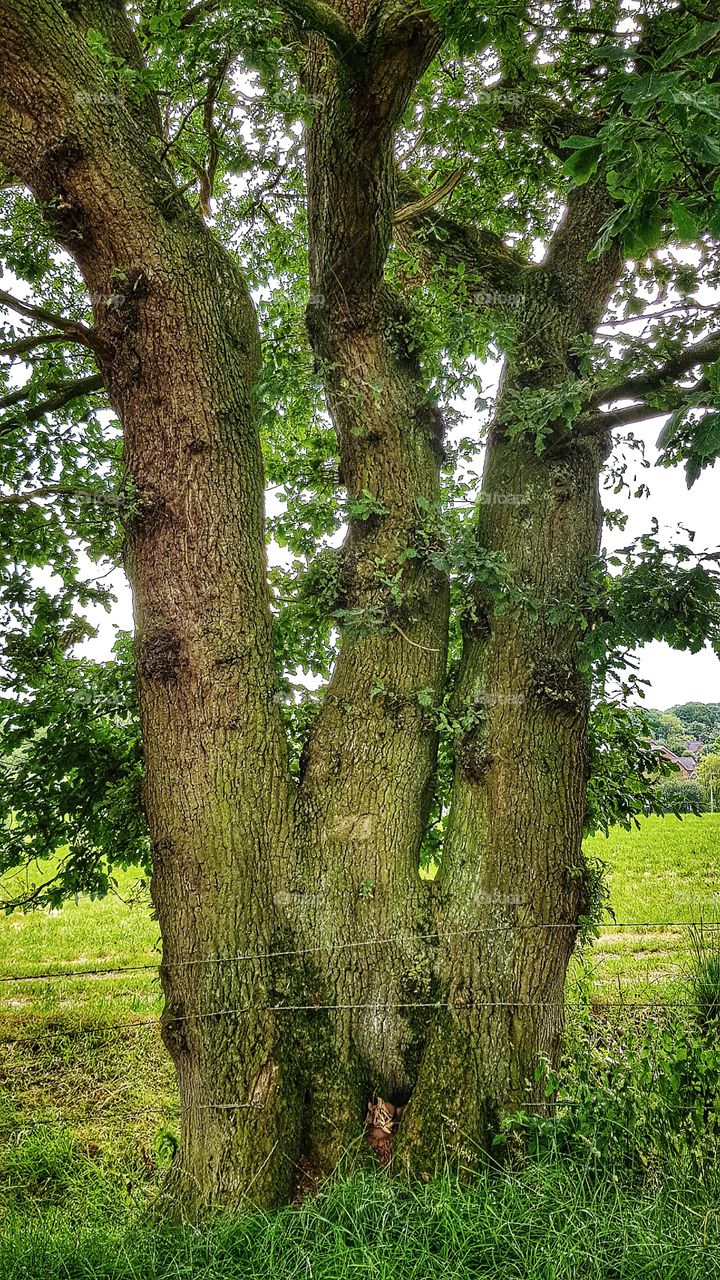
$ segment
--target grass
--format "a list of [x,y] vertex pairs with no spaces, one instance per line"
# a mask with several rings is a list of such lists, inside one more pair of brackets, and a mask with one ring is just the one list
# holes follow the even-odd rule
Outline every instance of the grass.
[[[133,1177],[154,1163],[157,1135],[177,1128],[177,1104],[171,1065],[162,1047],[157,1024],[162,1002],[157,974],[152,971],[103,976],[44,978],[0,983],[0,1096],[14,1099],[12,1116],[0,1110],[0,1149],[23,1126],[58,1124],[87,1157],[110,1163],[119,1157]],[[158,927],[151,917],[146,896],[138,895],[132,873],[119,873],[117,892],[100,901],[71,901],[58,911],[39,911],[5,917],[0,924],[0,977],[158,964]],[[130,1024],[119,1031],[117,1022]]]
[[693,951],[692,932],[679,924],[693,921],[720,922],[720,814],[677,818],[673,816],[644,818],[629,831],[614,828],[609,837],[597,836],[585,841],[586,852],[608,864],[610,904],[618,924],[676,925],[652,929],[605,928],[586,961],[591,973],[595,996],[599,1000],[677,999],[685,982]]
[[[484,1280],[706,1280],[720,1276],[720,1187],[668,1179],[661,1185],[621,1186],[611,1180],[584,1180],[575,1166],[533,1165],[520,1175],[486,1175],[468,1190],[444,1181],[413,1190],[367,1174],[336,1184],[300,1208],[273,1215],[249,1214],[210,1223],[202,1229],[158,1227],[140,1219],[128,1230],[128,1208],[111,1188],[79,1182],[77,1193],[89,1207],[82,1227],[69,1214],[48,1209],[33,1220],[17,1211],[8,1217],[0,1244],[0,1272],[6,1280],[184,1280],[301,1280]],[[73,1177],[63,1172],[64,1191]]]
[[[161,1230],[142,1217],[173,1146],[178,1116],[172,1073],[156,1029],[161,997],[154,970],[84,977],[81,970],[157,964],[158,930],[130,872],[120,877],[119,892],[100,902],[70,902],[60,911],[11,916],[0,921],[0,979],[22,974],[24,981],[0,982],[0,1271],[3,1280],[233,1280],[268,1275],[274,1280],[435,1277],[493,1276],[494,1280],[600,1280],[720,1276],[720,1175],[690,1182],[681,1171],[667,1170],[661,1182],[623,1185],[615,1176],[593,1180],[582,1164],[550,1161],[485,1178],[469,1192],[441,1183],[412,1192],[364,1175],[334,1186],[299,1210],[218,1222],[202,1232]],[[659,930],[609,928],[574,969],[575,979],[591,986],[594,1003],[670,999],[687,990],[687,969],[698,937],[679,922],[720,920],[720,816],[645,819],[636,830],[588,840],[588,851],[609,863],[611,902],[618,924],[660,923]]]

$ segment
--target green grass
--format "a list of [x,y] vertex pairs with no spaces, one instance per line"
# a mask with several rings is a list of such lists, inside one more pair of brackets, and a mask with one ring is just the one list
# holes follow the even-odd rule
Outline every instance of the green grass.
[[[435,1277],[492,1277],[496,1280],[634,1280],[720,1276],[720,1179],[710,1172],[693,1181],[669,1168],[659,1183],[623,1184],[615,1175],[592,1179],[583,1163],[551,1161],[487,1177],[468,1192],[443,1183],[412,1191],[363,1175],[338,1184],[299,1209],[272,1216],[248,1215],[198,1231],[160,1229],[145,1218],[177,1130],[177,1106],[171,1069],[158,1037],[159,985],[154,970],[83,977],[82,969],[156,965],[159,930],[130,873],[120,877],[119,893],[99,902],[71,902],[58,912],[33,912],[0,920],[0,978],[23,973],[27,980],[0,984],[0,1272],[2,1280],[224,1280],[268,1276],[274,1280]],[[645,819],[636,830],[588,840],[588,850],[609,863],[612,906],[619,924],[720,920],[720,817]],[[594,1002],[671,1000],[685,994],[693,937],[686,928],[621,929],[611,926],[574,969],[575,980],[591,981]]]
[[[157,1133],[177,1128],[177,1106],[171,1065],[162,1047],[157,1024],[162,1002],[157,974],[153,971],[0,982],[0,1094],[13,1100],[13,1115],[0,1112],[0,1151],[23,1124],[57,1122],[84,1153],[105,1162],[119,1156],[130,1170],[152,1166]],[[0,977],[158,963],[158,928],[149,911],[147,895],[139,894],[132,873],[119,873],[118,891],[99,901],[68,902],[60,911],[36,911],[4,917],[0,923]]]
[[[677,818],[673,816],[639,819],[639,826],[629,831],[614,828],[609,837],[597,836],[586,841],[585,851],[608,864],[611,906],[618,924],[672,924],[702,920],[709,922],[720,921],[720,814]],[[617,929],[606,927],[587,958],[598,1000],[648,1000],[677,998],[684,984],[692,953],[691,933],[687,928]]]
[[[542,1280],[702,1280],[720,1276],[720,1185],[701,1186],[670,1177],[662,1185],[622,1186],[613,1181],[584,1178],[576,1166],[532,1165],[520,1175],[485,1175],[469,1190],[444,1181],[413,1190],[378,1176],[361,1175],[335,1185],[299,1208],[272,1215],[253,1213],[204,1225],[203,1229],[161,1227],[137,1217],[128,1229],[128,1204],[113,1190],[77,1171],[76,1195],[87,1206],[84,1223],[62,1211],[47,1209],[33,1218],[16,1211],[7,1218],[0,1246],[0,1272],[5,1280],[278,1280]],[[45,1171],[54,1187],[60,1180],[64,1194],[72,1183],[64,1151],[60,1167]]]

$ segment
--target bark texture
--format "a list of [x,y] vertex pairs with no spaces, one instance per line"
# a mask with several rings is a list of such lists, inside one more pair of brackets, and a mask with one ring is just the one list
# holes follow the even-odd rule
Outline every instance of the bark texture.
[[[392,141],[414,88],[441,46],[441,34],[426,13],[359,2],[312,6],[317,33],[302,45],[302,78],[317,105],[306,141],[312,303],[307,324],[337,432],[341,479],[356,506],[342,551],[341,604],[353,618],[305,751],[299,787],[291,779],[276,699],[264,550],[262,466],[254,391],[260,360],[256,315],[238,268],[177,190],[162,161],[158,116],[151,102],[108,101],[103,70],[82,37],[91,25],[134,65],[140,57],[130,24],[114,5],[0,0],[5,81],[0,99],[0,161],[23,179],[44,210],[58,242],[74,256],[92,298],[99,369],[122,426],[133,509],[128,523],[127,566],[135,601],[138,677],[146,769],[145,806],[154,848],[153,895],[163,936],[164,1037],[178,1071],[183,1139],[174,1178],[186,1209],[286,1200],[301,1164],[329,1173],[347,1150],[360,1149],[368,1104],[385,1098],[398,1165],[426,1176],[450,1161],[472,1169],[502,1113],[538,1096],[533,1073],[540,1056],[555,1057],[561,1032],[563,982],[583,903],[582,856],[588,691],[580,669],[577,627],[551,619],[585,580],[600,532],[599,441],[558,437],[542,457],[512,426],[516,391],[557,386],[573,368],[573,342],[598,322],[618,268],[613,253],[590,265],[587,257],[606,212],[603,193],[589,186],[573,198],[542,267],[524,267],[493,237],[443,224],[445,252],[471,264],[479,285],[522,294],[487,462],[476,536],[483,547],[506,554],[521,591],[517,605],[500,617],[478,594],[467,614],[458,706],[475,709],[474,726],[459,747],[443,867],[437,887],[419,879],[419,854],[433,796],[438,741],[418,695],[443,700],[448,638],[448,583],[420,557],[409,558],[422,516],[439,498],[444,425],[423,384],[405,304],[384,279],[395,210],[413,198],[398,188]],[[423,244],[421,220],[406,217],[401,233]]]

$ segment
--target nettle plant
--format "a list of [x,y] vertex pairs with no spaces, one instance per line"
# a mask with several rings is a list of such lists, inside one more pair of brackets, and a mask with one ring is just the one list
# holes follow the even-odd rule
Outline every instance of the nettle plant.
[[[719,638],[716,564],[686,543],[664,547],[657,528],[610,561],[601,560],[602,489],[632,485],[634,424],[661,415],[663,461],[696,474],[716,459],[718,396],[718,24],[707,6],[642,2],[411,4],[401,0],[277,0],[276,4],[1,0],[0,174],[2,181],[1,473],[4,870],[59,850],[50,876],[17,896],[24,905],[55,903],[70,891],[104,892],[118,863],[147,868],[163,940],[164,1039],[178,1070],[183,1130],[169,1185],[187,1210],[287,1198],[299,1164],[323,1174],[362,1138],[369,1101],[391,1103],[394,1167],[424,1177],[449,1163],[471,1172],[504,1116],[544,1096],[536,1065],[559,1054],[566,962],[602,904],[602,886],[581,855],[583,829],[628,819],[647,804],[645,725],[625,707],[627,652],[657,636],[693,649]],[[105,663],[83,654],[89,606],[113,604],[106,572],[122,563],[134,595],[135,630]],[[498,396],[483,394],[483,361],[504,360]],[[462,422],[457,406],[475,398],[476,416]],[[432,884],[419,871],[430,860],[440,868]]]

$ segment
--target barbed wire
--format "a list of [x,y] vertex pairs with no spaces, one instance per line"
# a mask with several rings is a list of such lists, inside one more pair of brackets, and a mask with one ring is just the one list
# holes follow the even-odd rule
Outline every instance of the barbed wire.
[[[105,1120],[122,1119],[127,1124],[128,1110],[119,1113],[109,1108],[96,1107],[89,1113],[56,1112],[43,1118],[33,1118],[17,1115],[12,1118],[0,1119],[0,1134],[10,1132],[14,1133],[31,1128],[50,1128],[56,1125],[83,1125]],[[541,1101],[528,1099],[519,1103],[514,1114],[537,1110],[544,1113],[548,1108],[561,1109],[587,1106],[585,1100],[576,1098],[545,1098]],[[179,1120],[179,1098],[175,1097],[165,1104],[138,1107],[125,1100],[131,1116],[158,1115],[170,1120]],[[702,1099],[696,1099],[691,1103],[663,1102],[662,1112],[678,1112],[690,1115],[699,1110],[710,1110],[717,1114],[720,1101],[714,1107]],[[247,1109],[254,1110],[264,1110],[263,1104],[240,1102],[207,1103],[199,1109],[213,1110]],[[629,1109],[634,1110],[631,1103]]]
[[[512,924],[475,926],[471,929],[423,934],[401,934],[320,944],[301,948],[240,953],[232,956],[192,959],[177,961],[62,970],[52,969],[37,972],[0,974],[0,983],[24,982],[92,977],[116,976],[128,973],[171,971],[178,969],[241,963],[264,960],[286,959],[314,954],[398,944],[415,945],[422,943],[515,930],[578,930],[578,924],[559,922],[521,922]],[[698,920],[694,921],[608,923],[597,926],[602,932],[614,932],[619,930],[652,931],[699,928],[720,930],[720,925],[713,922]]]

